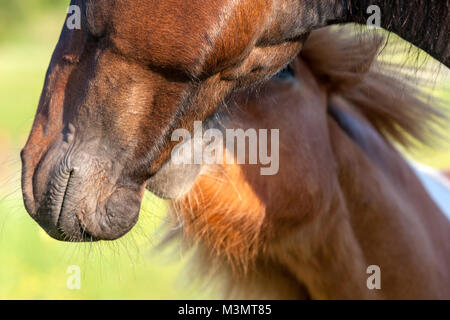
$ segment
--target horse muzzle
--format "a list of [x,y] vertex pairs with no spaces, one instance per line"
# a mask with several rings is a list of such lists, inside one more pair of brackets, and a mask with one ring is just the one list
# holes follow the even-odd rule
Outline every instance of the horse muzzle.
[[90,150],[81,150],[71,137],[70,139],[60,139],[47,150],[37,162],[34,158],[33,148],[27,145],[22,152],[23,169],[22,174],[22,187],[24,200],[26,208],[31,217],[52,237],[58,240],[76,242],[106,240],[114,240],[120,238],[133,228],[137,221],[144,192],[144,185],[128,181],[124,183],[120,178],[120,166],[107,158],[98,146],[91,146]]

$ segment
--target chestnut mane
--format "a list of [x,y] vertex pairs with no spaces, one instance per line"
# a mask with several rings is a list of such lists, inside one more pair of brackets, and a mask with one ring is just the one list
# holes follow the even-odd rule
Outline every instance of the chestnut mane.
[[[408,147],[418,142],[428,143],[432,135],[429,123],[442,117],[436,106],[432,107],[420,87],[407,77],[397,77],[403,65],[383,63],[377,59],[384,44],[384,37],[379,35],[362,35],[335,28],[327,28],[312,32],[298,58],[303,61],[312,74],[327,93],[329,114],[333,118],[337,118],[335,105],[349,104],[378,131],[388,144],[399,144]],[[183,237],[183,243],[196,244],[197,251],[204,262],[199,264],[211,271],[211,265],[226,269],[235,277],[245,274],[256,265],[260,269],[278,268],[261,258],[267,250],[265,238],[277,233],[265,222],[266,206],[253,189],[251,183],[243,172],[246,166],[210,166],[204,170],[190,192],[182,198],[172,202],[172,213],[180,227],[171,237],[176,234]]]

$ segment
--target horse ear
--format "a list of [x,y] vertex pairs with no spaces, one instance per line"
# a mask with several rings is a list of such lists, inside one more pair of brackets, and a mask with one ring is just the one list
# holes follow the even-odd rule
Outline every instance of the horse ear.
[[85,2],[81,0],[72,0],[67,12],[67,15],[56,51],[62,54],[63,59],[71,63],[75,63],[78,62],[85,48],[88,34],[85,12]]

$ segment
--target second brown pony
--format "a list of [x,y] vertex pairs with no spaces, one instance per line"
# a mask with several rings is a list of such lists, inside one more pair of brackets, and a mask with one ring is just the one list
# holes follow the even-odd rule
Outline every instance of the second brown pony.
[[[393,77],[375,60],[383,41],[377,37],[363,39],[327,29],[313,33],[293,66],[296,76],[292,80],[274,79],[257,88],[239,93],[228,103],[237,105],[231,115],[221,123],[225,128],[280,128],[280,172],[273,176],[261,176],[258,165],[213,165],[204,167],[191,190],[172,204],[172,212],[182,227],[183,240],[196,245],[202,266],[212,273],[220,273],[225,281],[227,297],[248,298],[325,299],[419,299],[450,298],[450,223],[431,199],[403,156],[393,147],[394,143],[408,145],[417,140],[427,141],[429,121],[437,116],[437,112],[422,101],[419,90]],[[369,266],[378,266],[381,274],[380,288],[369,288],[367,282],[370,275]]]

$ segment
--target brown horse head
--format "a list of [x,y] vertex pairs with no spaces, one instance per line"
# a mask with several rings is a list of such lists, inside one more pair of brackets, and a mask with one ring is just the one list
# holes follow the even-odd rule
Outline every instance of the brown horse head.
[[[276,20],[268,1],[191,0],[75,1],[71,4],[80,6],[82,14],[81,30],[70,30],[65,26],[52,58],[30,137],[22,153],[23,165],[23,190],[26,207],[31,216],[54,238],[62,240],[115,239],[129,231],[136,222],[145,187],[167,159],[172,147],[169,137],[175,128],[191,129],[194,119],[204,120],[232,90],[263,79],[278,71],[298,53],[302,42],[282,33],[282,14]],[[154,191],[158,191],[158,183],[150,183]]]

